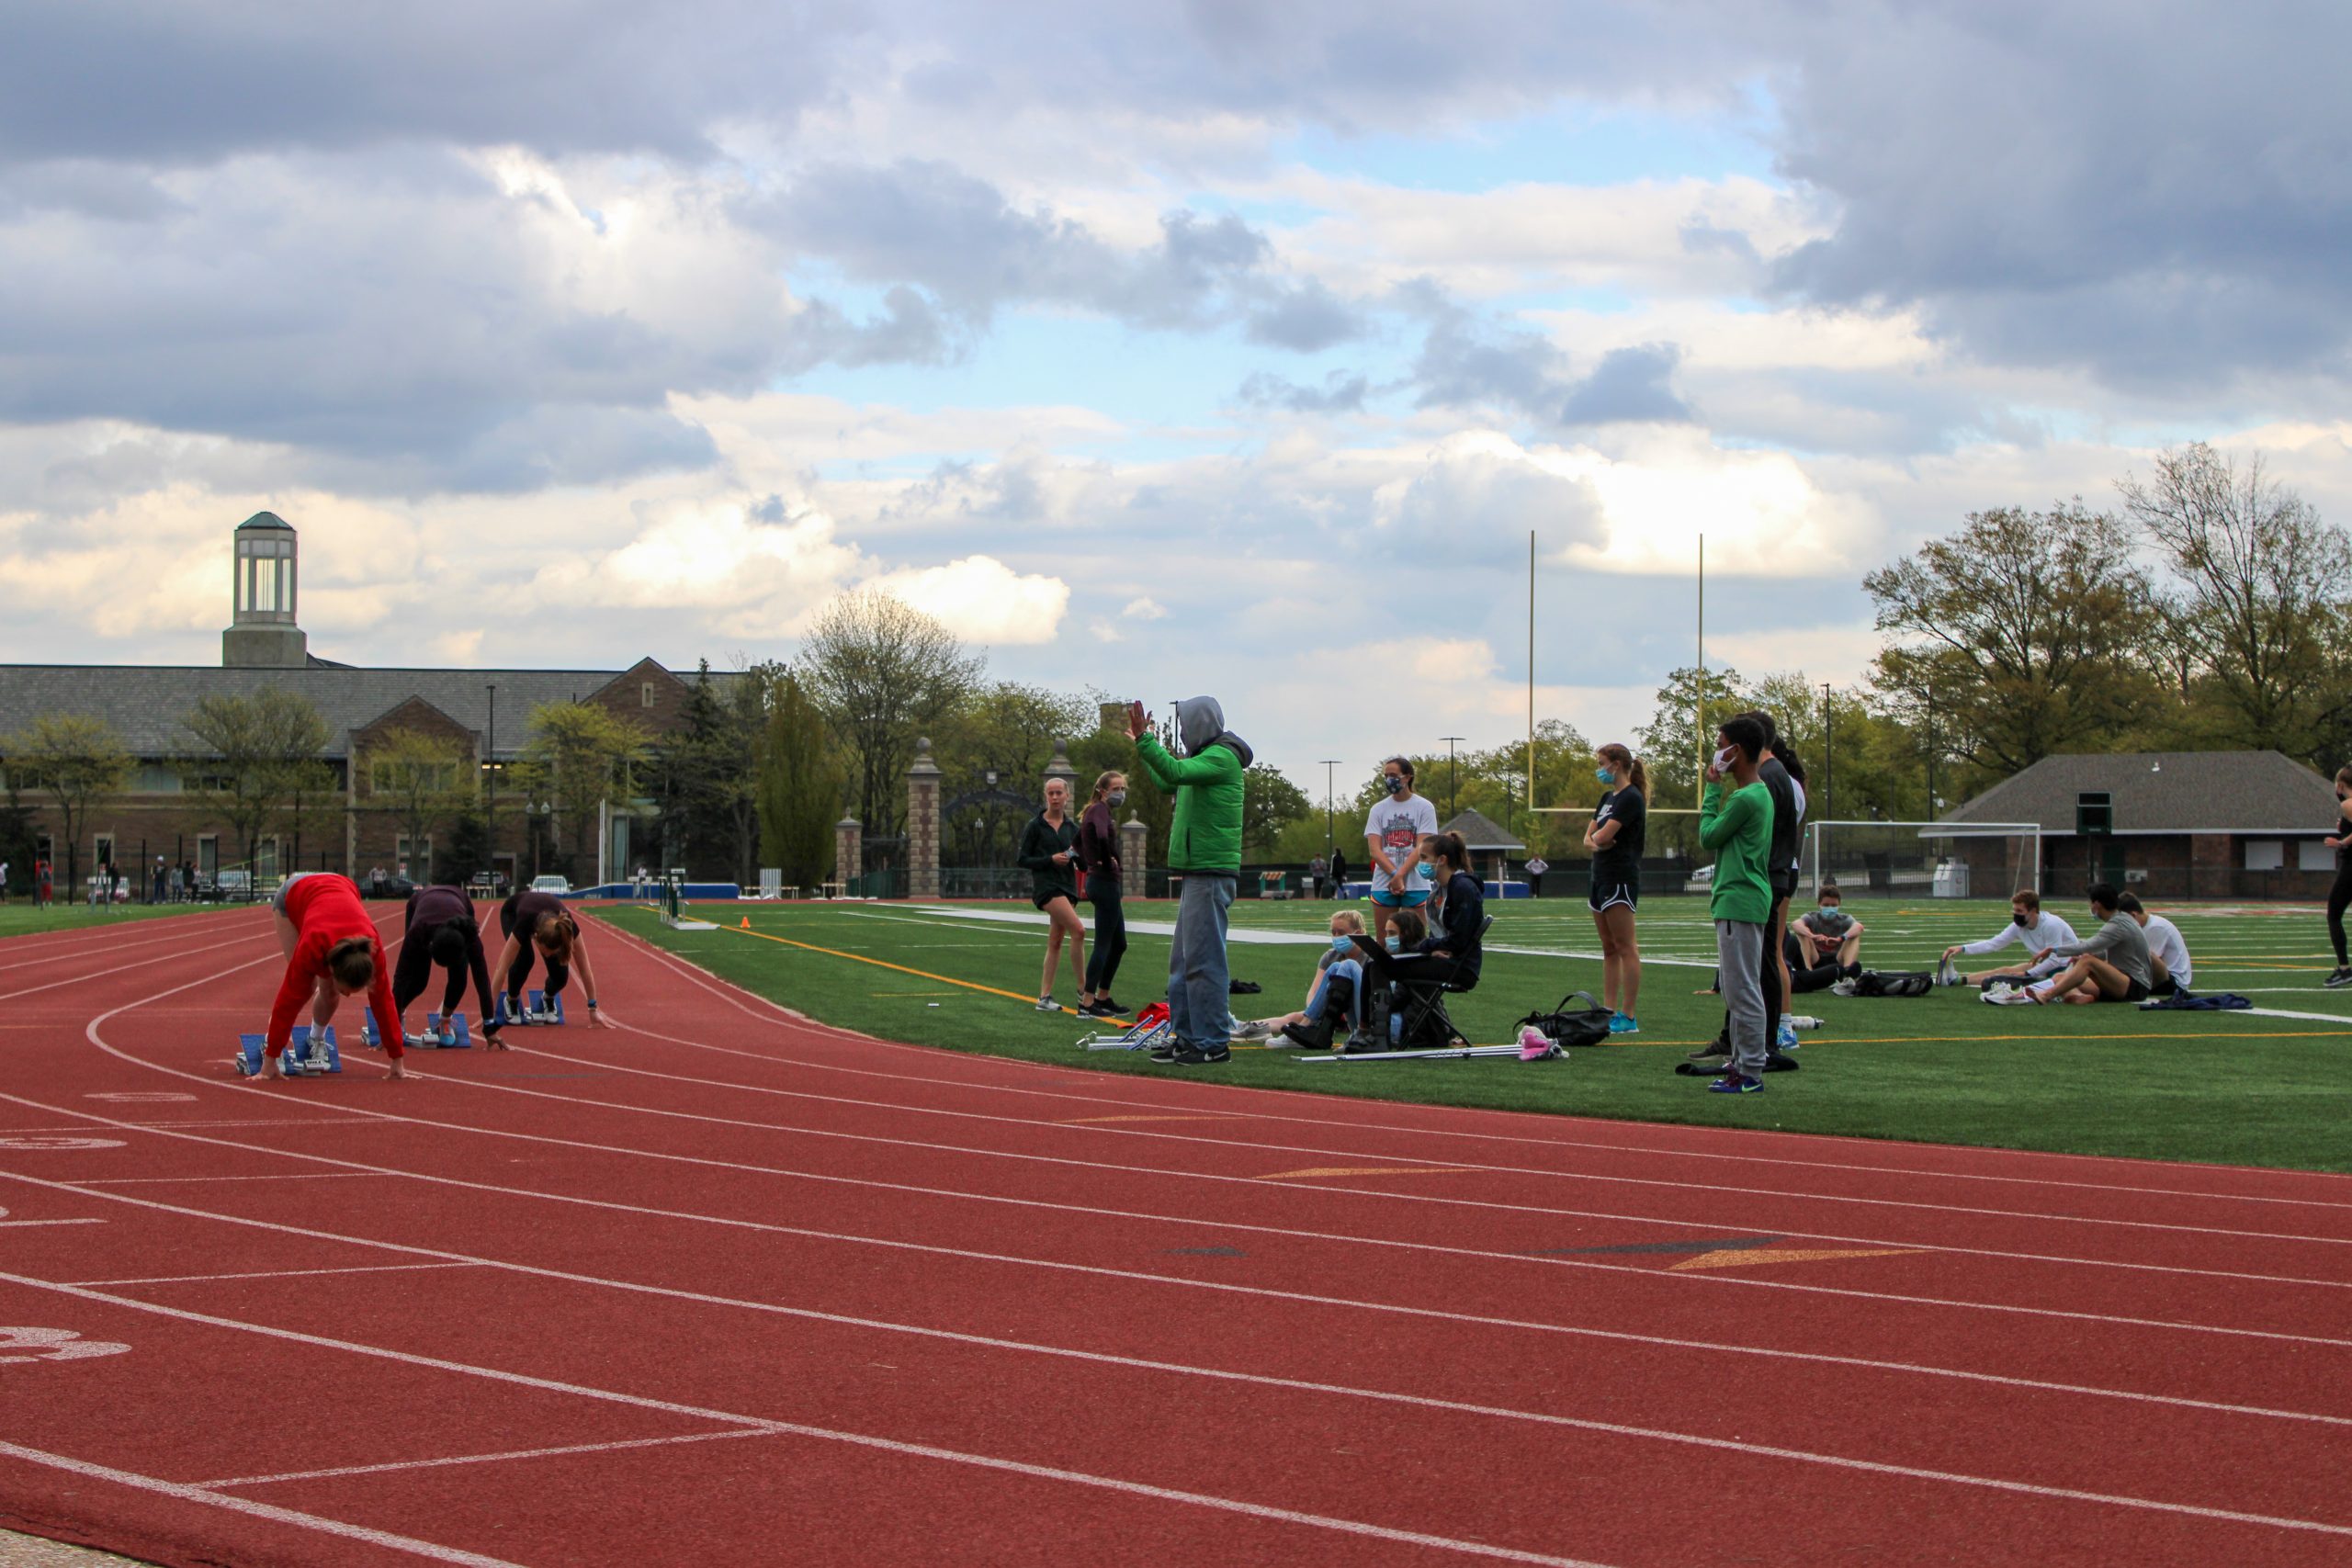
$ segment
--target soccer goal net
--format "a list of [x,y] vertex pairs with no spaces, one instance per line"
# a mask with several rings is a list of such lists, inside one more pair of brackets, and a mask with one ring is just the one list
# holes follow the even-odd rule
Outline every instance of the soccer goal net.
[[1945,823],[1871,821],[1808,821],[1803,871],[1810,889],[1834,883],[1846,897],[1869,897],[2006,898],[2018,889],[2041,890],[2041,826],[2031,823]]

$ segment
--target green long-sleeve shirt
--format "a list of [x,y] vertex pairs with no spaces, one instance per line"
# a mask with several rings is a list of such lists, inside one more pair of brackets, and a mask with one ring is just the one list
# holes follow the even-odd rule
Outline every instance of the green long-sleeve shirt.
[[1159,784],[1175,793],[1168,864],[1174,871],[1237,875],[1240,866],[1245,760],[1222,742],[1209,744],[1193,757],[1173,758],[1154,736],[1146,733],[1136,743],[1139,761]]
[[1707,784],[1701,808],[1700,839],[1702,847],[1717,852],[1711,898],[1711,919],[1762,924],[1770,919],[1772,899],[1770,873],[1773,807],[1770,793],[1760,781],[1727,793],[1720,780]]

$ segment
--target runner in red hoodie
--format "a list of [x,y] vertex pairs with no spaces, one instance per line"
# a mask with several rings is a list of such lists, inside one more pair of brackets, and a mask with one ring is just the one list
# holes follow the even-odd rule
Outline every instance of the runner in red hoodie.
[[390,1063],[390,1077],[405,1077],[401,1016],[393,1002],[390,972],[377,929],[362,903],[356,887],[347,877],[329,873],[298,873],[284,881],[271,901],[288,965],[270,1016],[261,1077],[284,1078],[281,1058],[302,1003],[311,1001],[311,1027],[322,1030],[332,1019],[342,997],[368,993]]

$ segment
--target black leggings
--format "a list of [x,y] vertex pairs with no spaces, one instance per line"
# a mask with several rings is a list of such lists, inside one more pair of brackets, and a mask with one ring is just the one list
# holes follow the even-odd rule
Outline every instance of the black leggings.
[[[526,983],[539,957],[536,943],[526,936],[518,944],[518,955],[506,978],[505,988],[509,1002],[509,1016],[519,1016],[523,1009]],[[568,985],[569,966],[549,961],[547,964],[547,981],[544,988],[550,1002]],[[508,937],[515,935],[511,913],[502,908],[501,915],[502,936]]]
[[2329,931],[2338,968],[2352,967],[2352,958],[2347,958],[2347,947],[2344,916],[2347,907],[2352,907],[2352,863],[2340,863],[2330,893],[2326,910]]
[[1085,895],[1091,907],[1094,918],[1093,944],[1089,955],[1086,978],[1087,990],[1098,998],[1109,993],[1127,945],[1121,892],[1117,878],[1107,874],[1093,874],[1085,879]]
[[[404,1014],[411,1004],[429,988],[433,962],[428,941],[413,939],[403,942],[393,978],[393,997],[396,1010]],[[454,1013],[465,994],[467,980],[466,966],[461,963],[449,968],[441,1014],[446,1018]]]

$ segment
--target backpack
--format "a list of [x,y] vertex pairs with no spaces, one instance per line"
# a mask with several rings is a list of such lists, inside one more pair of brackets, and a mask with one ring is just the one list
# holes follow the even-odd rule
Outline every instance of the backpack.
[[[1598,1003],[1588,992],[1577,991],[1565,995],[1553,1011],[1530,1013],[1512,1026],[1514,1031],[1532,1026],[1562,1047],[1590,1046],[1607,1042],[1612,1011]],[[1570,1009],[1569,1002],[1580,998],[1586,1005],[1581,1009]]]
[[1854,988],[1851,994],[1857,997],[1920,997],[1928,995],[1933,987],[1934,977],[1930,972],[1884,972],[1866,970],[1853,980]]

